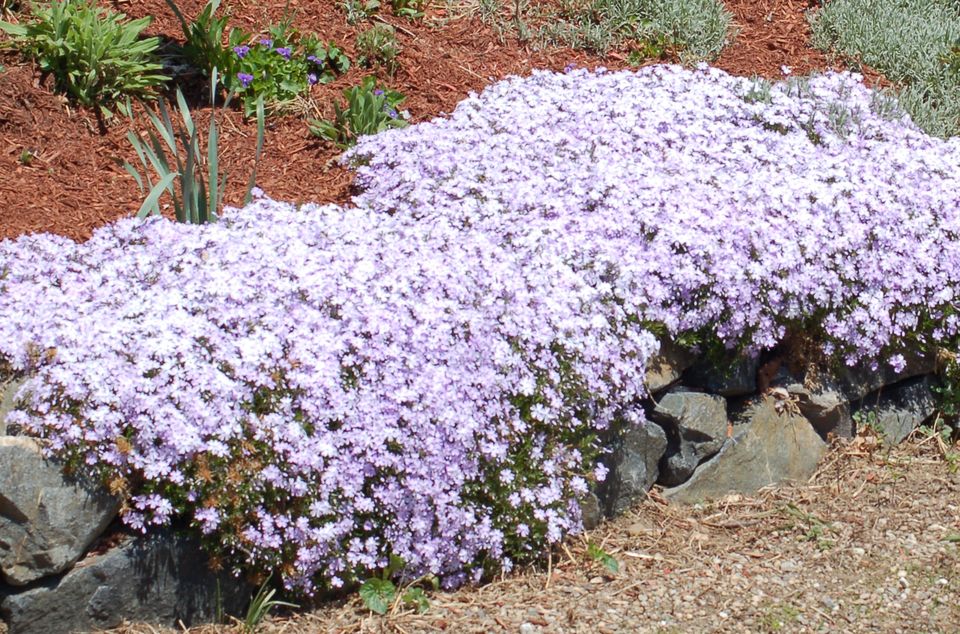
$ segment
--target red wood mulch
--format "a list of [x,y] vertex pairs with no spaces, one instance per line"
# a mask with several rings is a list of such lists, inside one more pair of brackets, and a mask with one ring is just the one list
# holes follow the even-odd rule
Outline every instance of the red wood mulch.
[[[122,116],[103,133],[91,112],[72,108],[65,100],[51,93],[49,81],[40,86],[34,68],[20,63],[12,52],[0,54],[6,72],[0,73],[0,240],[31,232],[48,231],[83,240],[97,227],[137,211],[143,198],[132,178],[117,164],[117,159],[138,163],[125,135],[128,123]],[[442,9],[433,8],[424,21],[412,22],[383,14],[395,26],[402,49],[400,68],[389,85],[409,96],[404,105],[418,121],[451,111],[467,94],[509,74],[528,74],[532,68],[562,69],[565,65],[625,67],[621,54],[605,60],[564,49],[531,51],[509,36],[501,43],[494,31],[474,16],[448,20]],[[782,65],[789,65],[798,73],[827,68],[829,62],[809,45],[809,30],[803,13],[809,8],[808,0],[726,0],[740,33],[716,64],[731,73],[780,77]],[[336,165],[337,150],[309,135],[302,119],[293,116],[270,120],[257,184],[276,200],[346,203],[349,198],[353,174]],[[222,118],[222,163],[232,177],[226,201],[237,204],[252,165],[255,145],[255,127],[234,111]],[[294,25],[303,32],[314,32],[341,45],[353,58],[355,34],[370,25],[347,26],[344,12],[334,0],[290,0],[290,8],[297,11]],[[225,0],[233,16],[230,24],[256,32],[283,18],[284,1]],[[180,26],[163,0],[117,0],[103,3],[134,17],[155,15],[149,33],[180,39]],[[355,68],[332,84],[314,87],[312,95],[328,112],[344,87],[356,84],[366,71]],[[187,17],[198,14],[204,0],[180,0],[178,5]],[[210,119],[209,107],[194,113],[201,126]],[[28,151],[33,160],[21,160]]]

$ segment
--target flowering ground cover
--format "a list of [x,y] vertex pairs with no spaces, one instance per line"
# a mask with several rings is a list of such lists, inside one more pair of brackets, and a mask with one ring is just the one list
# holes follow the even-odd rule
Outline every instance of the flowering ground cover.
[[130,500],[124,519],[136,529],[166,524],[182,516],[233,564],[281,572],[285,584],[308,592],[353,581],[401,557],[407,579],[432,573],[451,585],[501,569],[580,529],[577,499],[602,472],[595,435],[615,421],[642,425],[643,369],[661,332],[701,344],[764,350],[801,330],[843,361],[875,356],[897,368],[904,345],[956,345],[960,141],[931,138],[915,128],[890,100],[865,88],[856,76],[837,74],[775,83],[734,77],[716,69],[652,66],[635,73],[576,70],[509,79],[465,100],[449,117],[365,138],[343,158],[358,170],[356,207],[293,205],[264,197],[204,228],[129,219],[104,227],[82,245],[45,234],[0,243],[0,356],[10,369],[31,375],[13,421],[48,439],[54,451],[99,472]]

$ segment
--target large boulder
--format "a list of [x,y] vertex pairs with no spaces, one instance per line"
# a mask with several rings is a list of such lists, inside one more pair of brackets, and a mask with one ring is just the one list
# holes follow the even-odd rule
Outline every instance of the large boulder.
[[169,627],[177,627],[212,621],[220,614],[241,614],[251,594],[250,586],[225,573],[215,574],[209,570],[208,561],[193,539],[164,532],[155,535],[126,539],[119,547],[84,559],[62,578],[46,580],[35,587],[4,597],[0,603],[0,612],[7,624],[10,634],[59,634],[94,631],[115,627],[128,620]]
[[34,439],[22,436],[0,436],[0,570],[6,583],[19,586],[66,570],[79,558],[94,539],[100,535],[118,512],[120,501],[90,481],[65,477],[60,465],[44,458],[39,443]]
[[861,403],[855,406],[854,413],[861,424],[868,424],[874,427],[883,435],[886,442],[890,444],[899,444],[917,427],[936,412],[937,400],[934,392],[935,380],[931,375],[914,378],[878,391],[864,398]]
[[813,474],[827,446],[806,419],[792,408],[789,403],[769,396],[745,409],[734,434],[715,457],[700,465],[688,481],[676,487],[664,490],[664,496],[673,501],[689,503],[718,498],[732,492],[751,493],[765,486],[792,481],[805,481]]
[[612,450],[604,462],[609,470],[606,479],[598,486],[597,494],[602,508],[607,516],[620,515],[646,496],[647,492],[656,481],[659,474],[658,465],[667,448],[667,441],[664,429],[650,421],[639,424],[623,426],[616,431],[608,445]]
[[719,396],[680,389],[672,390],[663,396],[656,404],[650,415],[651,419],[664,428],[668,442],[667,452],[660,464],[659,483],[669,486],[678,485],[687,480],[699,464],[718,452],[727,438],[728,420],[725,399]]

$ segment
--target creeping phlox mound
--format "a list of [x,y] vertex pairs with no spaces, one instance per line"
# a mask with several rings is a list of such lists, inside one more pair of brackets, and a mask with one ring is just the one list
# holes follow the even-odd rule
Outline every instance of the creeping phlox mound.
[[351,581],[402,557],[407,577],[435,573],[452,585],[513,562],[580,528],[577,498],[602,471],[595,435],[616,420],[641,425],[644,365],[658,347],[652,329],[758,350],[776,344],[790,328],[808,328],[847,360],[880,355],[897,367],[900,346],[955,340],[954,290],[957,286],[960,145],[927,137],[851,75],[833,75],[769,86],[706,69],[655,67],[636,73],[545,73],[501,82],[462,103],[450,118],[366,138],[349,154],[364,190],[355,209],[290,205],[263,198],[204,227],[128,219],[102,229],[84,245],[41,234],[0,243],[0,361],[30,377],[12,420],[47,438],[53,451],[101,474],[130,500],[123,516],[135,528],[166,524],[181,515],[240,565],[281,571],[286,585],[307,591]]

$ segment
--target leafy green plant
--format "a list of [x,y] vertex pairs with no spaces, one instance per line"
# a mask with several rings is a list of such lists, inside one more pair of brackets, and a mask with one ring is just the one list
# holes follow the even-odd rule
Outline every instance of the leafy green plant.
[[899,104],[920,128],[935,136],[952,136],[960,133],[960,60],[954,65],[955,44],[960,38],[960,15],[953,0],[901,0],[897,2],[874,2],[870,0],[834,0],[812,15],[812,43],[818,48],[835,53],[854,65],[864,64],[882,73],[897,86]]
[[348,24],[353,25],[369,19],[373,15],[378,12],[381,5],[380,0],[345,0],[340,4],[348,16],[346,17]]
[[423,17],[424,0],[391,0],[391,5],[394,15],[411,19],[418,19]]
[[386,614],[396,597],[396,586],[388,579],[371,578],[364,581],[359,590],[359,595],[364,604],[370,611],[381,615]]
[[140,39],[140,34],[151,22],[150,16],[128,22],[125,15],[98,7],[93,0],[61,0],[45,6],[33,5],[33,19],[19,24],[0,22],[0,28],[12,36],[15,45],[25,57],[35,60],[44,76],[53,76],[56,90],[66,94],[84,106],[97,107],[103,116],[110,117],[114,106],[124,109],[122,99],[127,96],[150,97],[154,88],[167,80],[154,56],[160,38],[153,37]]
[[285,26],[270,28],[269,35],[252,42],[248,40],[233,46],[230,61],[224,71],[223,83],[228,92],[238,94],[243,101],[245,111],[249,116],[253,111],[258,99],[262,98],[271,112],[283,111],[293,101],[316,83],[327,83],[349,68],[350,62],[345,53],[333,42],[324,43],[312,35],[303,36]]
[[314,135],[335,143],[338,147],[344,148],[352,146],[360,136],[381,132],[388,129],[405,127],[409,123],[397,112],[397,107],[405,98],[401,93],[377,88],[375,77],[366,77],[360,85],[344,90],[346,104],[344,108],[338,103],[334,103],[335,116],[333,120],[309,120],[309,131]]
[[[315,83],[328,83],[350,67],[350,59],[333,41],[325,43],[312,35],[302,35],[292,27],[292,16],[288,14],[279,24],[268,27],[267,34],[257,37],[243,29],[233,28],[226,32],[228,16],[215,17],[221,0],[209,0],[197,18],[189,23],[172,0],[165,0],[180,21],[186,42],[180,50],[184,60],[209,78],[214,68],[218,69],[221,87],[229,94],[238,94],[243,102],[245,114],[250,117],[255,111],[258,100],[262,97],[269,114],[284,111]],[[222,44],[226,33],[227,45]]]
[[[389,564],[381,573],[379,578],[375,577],[365,580],[359,588],[358,593],[365,607],[374,613],[382,615],[386,614],[397,601],[398,595],[398,588],[390,579],[402,570],[405,564],[402,558],[392,555],[389,560]],[[399,601],[407,608],[413,609],[419,613],[425,613],[429,608],[429,602],[426,592],[416,585],[427,581],[435,591],[439,586],[439,582],[435,576],[429,574],[407,583],[399,597]]]
[[357,64],[370,67],[378,64],[382,66],[392,75],[397,70],[400,47],[396,37],[395,29],[387,24],[378,24],[360,33],[356,40],[356,47],[358,55]]
[[[180,52],[185,61],[208,77],[212,74],[214,68],[221,69],[229,68],[232,60],[230,48],[223,45],[223,37],[229,16],[214,17],[221,0],[209,0],[200,13],[192,22],[188,22],[173,0],[165,0],[179,21],[185,38],[185,44],[181,47]],[[249,35],[232,28],[228,37],[232,40],[249,39]]]
[[[138,212],[138,217],[160,214],[159,200],[165,191],[169,193],[173,201],[176,218],[179,222],[198,224],[214,221],[227,185],[227,173],[220,175],[218,147],[219,134],[215,113],[212,113],[204,153],[203,141],[193,120],[188,106],[178,87],[176,94],[179,113],[182,123],[175,124],[164,101],[159,102],[160,115],[147,111],[154,129],[148,131],[149,144],[130,130],[127,135],[142,164],[149,193]],[[264,137],[264,108],[261,100],[257,106],[257,145],[254,167],[248,183],[245,202],[249,202],[256,177],[257,166],[261,157]],[[145,191],[144,180],[130,162],[124,162],[123,167],[136,181],[141,191]],[[215,88],[217,81],[217,69],[213,70],[211,85],[211,105],[215,100]],[[153,181],[150,176],[151,169],[157,173],[157,182]],[[168,150],[173,161],[167,159]],[[224,106],[229,105],[229,97]]]
[[587,554],[590,558],[599,563],[611,573],[615,573],[619,572],[619,561],[616,559],[595,543],[592,542],[588,544],[587,550]]
[[562,0],[553,11],[530,12],[517,0],[513,12],[514,29],[522,40],[524,31],[530,31],[530,37],[541,46],[562,45],[605,55],[614,48],[628,48],[630,62],[635,65],[648,58],[660,58],[675,50],[684,61],[711,59],[717,56],[727,40],[730,31],[731,15],[718,0]]
[[283,607],[298,608],[299,606],[295,604],[275,599],[276,588],[269,587],[270,576],[263,583],[252,599],[243,622],[243,631],[247,634],[253,634],[262,622],[265,617],[276,607]]

